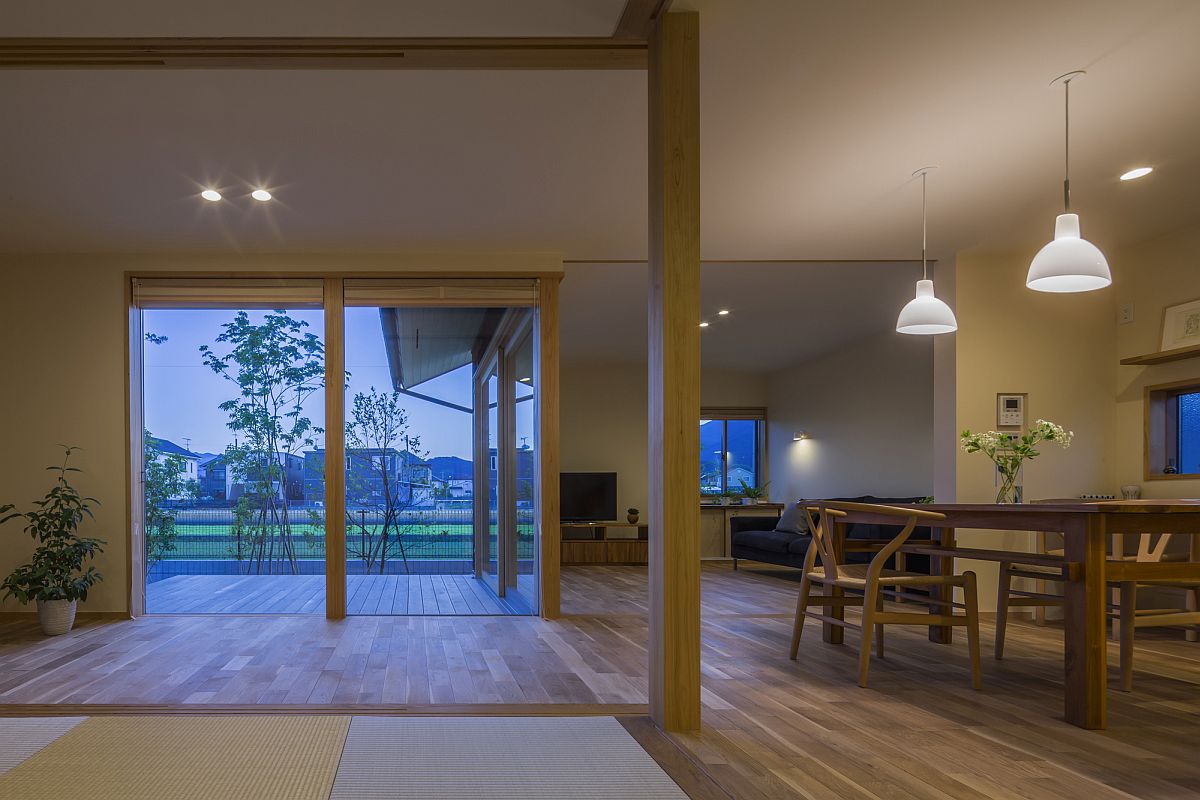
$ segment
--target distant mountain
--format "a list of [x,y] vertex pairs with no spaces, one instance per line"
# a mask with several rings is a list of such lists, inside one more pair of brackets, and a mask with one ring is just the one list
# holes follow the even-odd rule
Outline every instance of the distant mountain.
[[454,456],[438,456],[427,460],[431,467],[433,477],[443,481],[454,480],[473,480],[473,462]]

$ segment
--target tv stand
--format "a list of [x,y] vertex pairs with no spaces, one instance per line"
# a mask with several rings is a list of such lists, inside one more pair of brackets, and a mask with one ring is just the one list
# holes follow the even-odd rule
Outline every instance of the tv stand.
[[[644,523],[632,523],[617,521],[600,521],[576,522],[562,521],[561,526],[561,564],[566,565],[585,565],[608,564],[641,565],[648,563],[648,525]],[[612,536],[610,532],[622,529],[636,531],[636,536]]]

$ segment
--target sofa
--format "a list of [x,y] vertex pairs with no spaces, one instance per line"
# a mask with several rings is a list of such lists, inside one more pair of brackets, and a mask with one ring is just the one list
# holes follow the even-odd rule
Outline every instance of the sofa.
[[[731,554],[736,570],[739,560],[753,561],[801,569],[811,540],[810,534],[799,534],[774,530],[778,517],[745,515],[730,517]],[[848,526],[847,539],[887,539],[899,533],[901,526],[852,523]],[[868,495],[855,497],[825,498],[832,501],[882,504],[919,503],[924,497],[879,497]],[[913,571],[928,571],[928,557],[909,555],[906,560],[906,568]],[[852,552],[847,554],[847,563],[868,563],[874,554],[868,552]],[[915,529],[909,540],[931,539],[931,529],[923,526]]]

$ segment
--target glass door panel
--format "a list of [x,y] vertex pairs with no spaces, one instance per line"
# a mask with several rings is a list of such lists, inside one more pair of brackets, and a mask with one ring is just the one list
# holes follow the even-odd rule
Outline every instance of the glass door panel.
[[323,448],[324,388],[323,312],[319,309],[276,306],[203,308],[203,299],[185,308],[151,306],[142,310],[142,415],[143,445],[141,494],[145,575],[145,610],[149,613],[323,613],[325,597],[324,479],[304,472],[309,452]]
[[502,522],[500,497],[503,453],[500,449],[501,415],[499,364],[498,360],[485,374],[483,385],[483,394],[486,410],[484,426],[487,457],[486,512],[486,529],[482,538],[482,576],[490,589],[498,596],[504,595],[501,574],[500,530]]
[[536,488],[538,449],[536,434],[536,396],[533,338],[529,325],[509,354],[508,373],[513,391],[512,415],[514,433],[511,451],[513,455],[510,467],[515,482],[513,539],[507,584],[514,600],[519,600],[532,614],[538,607],[538,596]]

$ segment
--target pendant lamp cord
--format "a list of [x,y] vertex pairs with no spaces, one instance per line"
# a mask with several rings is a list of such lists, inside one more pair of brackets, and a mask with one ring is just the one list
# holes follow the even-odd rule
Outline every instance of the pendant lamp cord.
[[1071,79],[1064,80],[1065,94],[1065,125],[1064,129],[1065,133],[1064,137],[1065,165],[1064,190],[1064,206],[1066,211],[1070,212],[1070,207],[1069,150],[1070,119],[1069,114],[1069,96]]
[[922,172],[922,257],[923,281],[928,279],[926,254],[927,242],[927,232],[926,193],[926,182],[927,172]]

